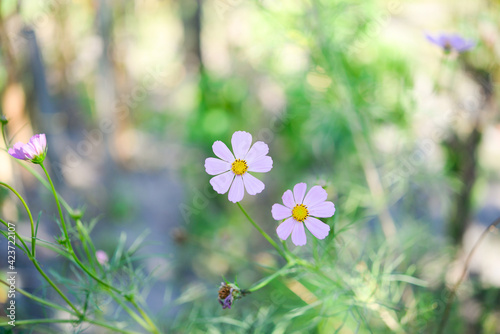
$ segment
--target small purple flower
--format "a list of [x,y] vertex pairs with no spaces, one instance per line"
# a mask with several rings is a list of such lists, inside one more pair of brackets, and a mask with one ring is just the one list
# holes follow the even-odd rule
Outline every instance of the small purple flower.
[[428,41],[443,48],[445,53],[449,53],[454,50],[459,53],[464,52],[474,47],[475,45],[474,41],[464,39],[463,37],[457,34],[440,33],[435,35],[425,34]]
[[221,305],[223,309],[231,309],[231,307],[235,299],[238,299],[242,297],[242,292],[238,287],[236,284],[228,284],[224,282],[221,282],[221,287],[220,285],[218,296],[218,300]]
[[234,289],[232,288],[231,287],[229,294],[223,301],[219,300],[220,304],[222,305],[223,309],[227,309],[225,308],[231,309],[231,306],[234,300],[234,298],[232,294]]
[[37,164],[41,164],[44,160],[46,155],[47,149],[46,139],[45,134],[37,134],[32,136],[30,140],[26,145],[20,142],[16,143],[13,147],[8,150],[8,153],[13,157],[17,159],[28,161]]
[[103,265],[107,264],[109,260],[108,256],[106,252],[102,250],[97,250],[95,256],[96,254],[97,261],[102,265]]

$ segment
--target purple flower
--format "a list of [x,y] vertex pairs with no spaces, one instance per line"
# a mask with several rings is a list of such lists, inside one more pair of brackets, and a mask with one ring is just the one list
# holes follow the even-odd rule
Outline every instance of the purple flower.
[[302,246],[306,244],[307,240],[304,225],[317,239],[323,239],[329,234],[330,226],[322,222],[318,219],[313,217],[327,218],[333,216],[335,212],[335,207],[333,203],[326,200],[328,195],[322,187],[318,186],[313,186],[306,195],[307,185],[304,183],[299,183],[294,186],[293,192],[289,189],[283,194],[282,199],[284,205],[276,204],[272,205],[272,215],[275,220],[286,220],[278,226],[277,231],[278,236],[285,241],[291,233],[293,243],[297,246]]
[[245,190],[249,195],[255,195],[263,191],[265,184],[253,176],[248,172],[256,172],[261,173],[268,172],[272,169],[273,163],[271,157],[267,156],[269,149],[268,145],[261,141],[258,141],[252,145],[252,138],[251,134],[243,131],[236,131],[232,137],[231,142],[234,155],[222,141],[216,141],[212,147],[215,155],[221,159],[211,158],[205,159],[205,169],[209,175],[217,175],[209,181],[214,190],[220,194],[224,194],[229,191],[228,197],[231,202],[236,203],[243,199]]
[[238,299],[242,297],[241,291],[237,286],[236,284],[228,284],[224,282],[221,282],[221,287],[220,285],[218,296],[218,300],[224,310],[225,308],[231,309],[231,307],[235,299]]
[[37,134],[32,136],[30,140],[26,145],[20,142],[16,143],[13,147],[8,150],[8,153],[13,157],[17,159],[29,161],[36,164],[40,164],[44,161],[47,150],[47,147],[45,134]]
[[219,299],[219,303],[221,304],[223,309],[227,309],[225,308],[231,309],[231,306],[234,300],[233,294],[233,288],[231,288],[227,297],[224,299],[223,300]]
[[440,46],[447,54],[453,50],[459,53],[465,52],[475,46],[475,44],[473,41],[464,39],[464,38],[457,34],[439,33],[441,34],[434,35],[426,34],[427,40],[436,45]]

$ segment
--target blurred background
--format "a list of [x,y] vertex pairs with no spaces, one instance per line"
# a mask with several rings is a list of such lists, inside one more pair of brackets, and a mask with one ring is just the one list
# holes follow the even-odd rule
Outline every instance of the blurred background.
[[[484,229],[500,216],[500,119],[498,102],[500,67],[500,1],[306,0],[281,1],[275,0],[72,0],[20,1],[1,0],[0,5],[0,86],[1,112],[9,119],[7,140],[27,142],[35,132],[48,135],[48,166],[63,197],[73,206],[85,209],[84,221],[98,220],[91,234],[96,246],[112,256],[120,240],[130,247],[139,237],[142,275],[149,288],[143,294],[149,308],[165,329],[175,332],[244,333],[377,333],[392,332],[425,333],[439,321],[447,296],[446,286],[457,281],[467,254]],[[333,230],[327,240],[318,242],[322,254],[330,256],[331,272],[345,289],[318,290],[296,278],[276,282],[236,303],[232,310],[221,310],[217,302],[217,289],[223,276],[247,288],[280,264],[277,256],[231,202],[212,190],[203,166],[215,139],[229,144],[233,131],[244,130],[268,144],[275,165],[271,172],[258,176],[267,186],[260,196],[245,196],[242,204],[259,224],[274,237],[277,224],[269,210],[295,182],[324,185],[338,212],[328,221]],[[498,233],[487,236],[471,263],[471,279],[464,283],[452,312],[448,333],[500,333],[500,237]],[[39,237],[50,240],[60,233],[54,221],[57,212],[48,191],[4,152],[0,152],[0,179],[22,192],[34,212],[41,212]],[[443,50],[427,41],[424,33],[457,32],[477,45],[467,53],[444,55]],[[18,232],[29,236],[29,223],[15,198],[0,188],[0,214],[6,221],[19,222]],[[39,282],[29,261],[19,257],[17,265],[23,267],[20,286],[37,292]],[[40,261],[50,268],[72,272],[54,252],[40,251]],[[19,318],[54,316],[24,301]],[[293,250],[302,257],[314,256],[311,243]],[[3,290],[0,302],[7,300]]]

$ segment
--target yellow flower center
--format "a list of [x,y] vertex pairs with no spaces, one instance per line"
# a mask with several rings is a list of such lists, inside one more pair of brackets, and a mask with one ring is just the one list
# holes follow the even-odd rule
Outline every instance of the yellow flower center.
[[292,210],[292,217],[297,221],[302,222],[307,218],[309,214],[306,206],[302,204],[297,204]]
[[237,175],[242,175],[248,170],[248,166],[246,161],[241,159],[237,159],[232,163],[231,170]]

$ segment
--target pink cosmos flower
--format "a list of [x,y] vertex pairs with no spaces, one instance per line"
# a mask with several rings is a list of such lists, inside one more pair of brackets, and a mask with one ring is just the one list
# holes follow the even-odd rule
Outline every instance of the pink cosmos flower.
[[333,203],[326,200],[328,195],[324,189],[320,186],[313,186],[306,195],[307,184],[303,183],[299,183],[294,186],[293,193],[289,189],[283,194],[282,199],[284,205],[276,204],[272,205],[272,215],[275,220],[286,220],[277,227],[277,234],[282,240],[286,240],[292,234],[292,242],[297,246],[302,246],[306,244],[307,240],[304,225],[317,239],[323,239],[329,234],[330,226],[322,222],[318,219],[313,217],[327,218],[333,216],[335,212],[335,207]]
[[109,260],[108,256],[106,252],[102,250],[97,250],[95,256],[96,254],[97,261],[102,265],[103,265],[107,264]]
[[8,150],[8,153],[13,157],[17,159],[30,161],[36,164],[40,164],[44,161],[47,150],[47,147],[45,134],[37,134],[32,136],[30,140],[26,145],[20,142],[16,143],[13,147]]
[[205,169],[208,174],[216,176],[211,179],[210,183],[216,192],[223,194],[229,191],[228,195],[229,201],[235,203],[241,201],[244,196],[244,191],[251,195],[255,195],[263,191],[265,184],[253,176],[248,172],[256,172],[261,173],[268,172],[272,169],[273,163],[272,158],[266,155],[269,151],[268,145],[261,141],[258,141],[251,146],[252,142],[252,138],[251,134],[243,131],[236,131],[232,137],[231,142],[234,155],[225,144],[220,141],[215,142],[212,147],[215,155],[221,159],[211,158],[207,158],[205,162]]

